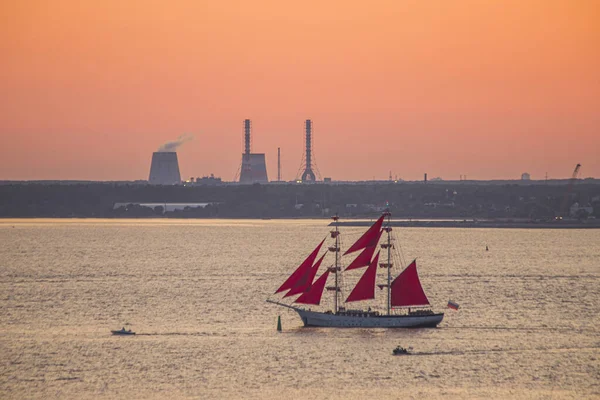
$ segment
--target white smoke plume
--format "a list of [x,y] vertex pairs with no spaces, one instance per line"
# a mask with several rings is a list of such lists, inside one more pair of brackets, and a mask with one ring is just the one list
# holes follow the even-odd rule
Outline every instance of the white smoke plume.
[[185,143],[193,139],[195,137],[191,134],[186,134],[179,136],[176,140],[168,142],[164,144],[159,147],[158,152],[175,152],[177,149],[179,147]]

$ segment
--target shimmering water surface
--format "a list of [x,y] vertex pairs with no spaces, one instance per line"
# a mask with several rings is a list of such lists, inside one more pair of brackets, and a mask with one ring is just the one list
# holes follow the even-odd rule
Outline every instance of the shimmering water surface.
[[[31,220],[1,220],[0,229],[0,398],[355,398],[600,398],[600,230],[395,229],[406,260],[418,257],[422,283],[435,309],[448,311],[439,328],[407,330],[302,328],[300,319],[294,312],[264,302],[329,231],[326,221]],[[113,337],[109,331],[126,325],[139,333],[134,337]],[[413,348],[414,355],[395,357],[390,353],[397,344]],[[346,244],[365,228],[344,228]],[[450,297],[462,306],[457,312],[444,308]],[[282,315],[283,333],[276,332],[276,315]]]

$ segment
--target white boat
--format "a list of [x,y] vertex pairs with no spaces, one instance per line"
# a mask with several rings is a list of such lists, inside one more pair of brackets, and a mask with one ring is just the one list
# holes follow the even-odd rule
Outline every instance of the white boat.
[[398,346],[393,350],[392,354],[395,355],[406,355],[410,354],[407,349],[404,348],[400,346]]
[[[282,299],[267,298],[267,302],[292,309],[299,314],[304,326],[325,327],[367,327],[402,328],[435,327],[442,321],[444,314],[433,311],[421,285],[417,271],[416,260],[412,261],[399,275],[392,279],[393,260],[392,253],[395,247],[392,237],[391,216],[390,212],[384,212],[380,218],[340,257],[340,234],[337,216],[332,217],[336,229],[329,232],[336,243],[327,249],[334,254],[335,260],[317,280],[315,278],[327,252],[315,262],[324,243],[325,238],[279,288],[274,294],[279,296],[285,292]],[[375,299],[375,287],[386,290],[386,304],[381,310],[371,309],[348,309],[344,306],[348,303],[369,301]],[[344,288],[342,284],[344,274],[353,273],[348,271],[366,267],[365,272],[342,304]],[[333,310],[313,310],[304,306],[319,306],[324,289],[333,292]],[[342,257],[358,251],[361,253],[343,269]],[[382,283],[376,285],[378,267],[386,270]],[[379,262],[381,250],[383,250],[386,262]],[[283,302],[293,296],[299,296],[290,303]],[[333,279],[331,286],[325,286],[331,275]],[[380,238],[385,232],[386,236],[380,245]],[[373,258],[378,245],[382,248]]]
[[127,330],[123,327],[122,329],[118,330],[111,330],[111,333],[114,335],[135,335],[136,333],[131,330],[132,329]]

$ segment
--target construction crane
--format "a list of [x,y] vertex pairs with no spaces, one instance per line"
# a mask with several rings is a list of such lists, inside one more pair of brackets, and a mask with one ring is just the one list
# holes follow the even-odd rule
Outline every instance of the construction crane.
[[575,168],[573,172],[572,176],[569,181],[566,193],[565,194],[561,205],[560,212],[557,218],[555,219],[562,219],[565,215],[566,208],[570,194],[572,190],[575,181],[576,181],[579,171],[582,165],[578,163]]

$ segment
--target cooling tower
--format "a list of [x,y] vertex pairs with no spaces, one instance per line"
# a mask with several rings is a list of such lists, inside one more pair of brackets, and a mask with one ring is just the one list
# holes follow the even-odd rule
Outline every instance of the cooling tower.
[[240,176],[240,183],[246,184],[261,183],[268,183],[266,167],[265,154],[252,153],[248,154],[242,154],[242,164]]
[[152,158],[149,180],[149,184],[166,185],[172,185],[181,183],[180,171],[179,170],[177,154],[176,152],[154,152]]

